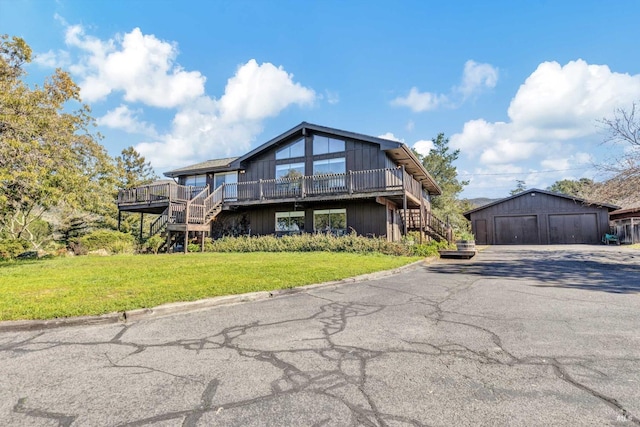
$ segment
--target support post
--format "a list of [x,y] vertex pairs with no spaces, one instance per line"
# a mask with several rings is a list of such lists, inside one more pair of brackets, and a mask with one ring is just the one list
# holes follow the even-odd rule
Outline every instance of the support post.
[[120,209],[118,212],[118,221],[117,230],[120,231],[121,225],[121,220],[122,212]]
[[205,233],[203,230],[201,233],[201,252],[204,252],[205,242]]
[[140,224],[139,237],[139,241],[142,242],[143,236],[144,215],[144,213],[141,212],[140,217]]
[[403,231],[404,231],[403,235],[406,236],[408,231],[407,226],[407,198],[405,184],[405,167],[406,166],[402,165],[402,174],[403,206],[403,215],[404,219],[403,224]]
[[424,200],[422,196],[420,198],[420,213],[419,217],[420,223],[420,232],[419,243],[422,244],[423,242],[424,223],[424,214],[423,216],[424,210]]
[[183,250],[185,254],[188,253],[188,237],[189,235],[188,228],[189,227],[185,226],[185,230],[183,246]]

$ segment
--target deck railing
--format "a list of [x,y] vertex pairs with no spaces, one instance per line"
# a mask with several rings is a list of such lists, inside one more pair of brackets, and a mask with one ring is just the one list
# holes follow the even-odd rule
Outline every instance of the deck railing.
[[194,195],[198,194],[207,187],[205,186],[185,186],[169,182],[167,183],[151,184],[133,188],[120,190],[118,194],[118,204],[121,205],[147,203],[166,201],[184,201],[192,199]]
[[342,194],[359,194],[385,191],[402,190],[403,188],[417,198],[422,197],[421,184],[400,168],[392,168],[361,171],[351,171],[341,174],[330,174],[272,179],[225,184],[223,192],[223,201],[246,202],[264,200],[272,200],[292,198],[303,198],[311,196]]

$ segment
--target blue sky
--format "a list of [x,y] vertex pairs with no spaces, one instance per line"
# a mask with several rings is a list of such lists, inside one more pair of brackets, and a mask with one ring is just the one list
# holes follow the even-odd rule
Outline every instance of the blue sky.
[[604,136],[595,121],[640,99],[640,62],[637,57],[637,42],[640,38],[640,2],[629,0],[610,1],[402,1],[394,2],[368,1],[40,1],[0,0],[0,32],[23,37],[38,55],[28,69],[31,81],[39,82],[57,66],[67,69],[81,86],[84,101],[91,106],[108,150],[113,156],[131,144],[144,154],[159,172],[211,158],[239,155],[303,121],[400,140],[426,153],[431,139],[442,131],[461,152],[457,165],[462,178],[471,180],[463,197],[504,197],[520,178],[530,187],[544,188],[561,178],[601,178],[591,163],[603,160],[622,148],[599,145]]

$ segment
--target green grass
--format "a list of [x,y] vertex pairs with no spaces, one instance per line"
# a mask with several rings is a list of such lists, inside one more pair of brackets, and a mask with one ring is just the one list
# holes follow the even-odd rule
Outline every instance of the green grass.
[[189,301],[216,296],[289,288],[309,284],[341,279],[361,274],[395,268],[419,259],[418,257],[400,257],[375,254],[332,253],[324,252],[294,253],[197,253],[185,255],[119,255],[108,257],[94,257],[90,256],[32,261],[19,261],[0,262],[0,320],[43,319],[100,314],[156,306],[167,302]]

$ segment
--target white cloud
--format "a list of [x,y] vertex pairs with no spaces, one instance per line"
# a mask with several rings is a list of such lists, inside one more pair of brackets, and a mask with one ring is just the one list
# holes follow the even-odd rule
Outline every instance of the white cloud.
[[426,156],[429,154],[430,150],[434,148],[434,146],[433,141],[429,140],[419,140],[413,144],[412,148],[417,151],[420,155]]
[[394,141],[399,142],[404,142],[404,140],[397,137],[392,133],[391,132],[387,132],[383,134],[378,136],[378,138],[380,138]]
[[[105,99],[120,101],[120,105],[109,111],[97,121],[99,125],[123,130],[130,133],[144,135],[146,140],[135,147],[157,169],[173,168],[208,159],[242,154],[250,149],[252,143],[262,131],[264,119],[278,115],[290,105],[309,106],[318,98],[314,90],[294,81],[293,76],[282,67],[266,62],[259,65],[254,58],[239,66],[233,76],[228,79],[223,95],[217,98],[205,94],[205,76],[198,71],[186,71],[176,61],[178,54],[177,43],[159,40],[155,35],[146,35],[138,27],[127,33],[103,40],[86,33],[81,25],[70,25],[60,16],[55,18],[65,26],[65,40],[69,50],[65,55],[76,55],[67,69],[80,78],[81,93],[85,101],[93,102]],[[153,125],[144,120],[142,109],[131,109],[128,103],[139,102],[148,107],[166,108],[176,111],[166,133],[159,134]],[[46,53],[41,63],[53,64],[57,54]]]
[[327,101],[330,105],[334,105],[339,103],[340,101],[339,93],[335,91],[325,90],[325,96]]
[[33,62],[44,67],[51,68],[60,68],[67,67],[70,63],[70,57],[68,52],[59,50],[54,52],[52,49],[48,51],[43,53],[39,53],[34,56]]
[[276,115],[290,104],[307,105],[312,104],[316,96],[314,91],[304,87],[298,83],[293,83],[293,75],[289,74],[281,67],[276,67],[270,63],[257,64],[256,60],[252,59],[237,69],[235,76],[229,79],[225,89],[225,94],[219,99],[219,106],[222,113],[222,118],[226,121],[259,120]]
[[440,94],[436,94],[428,92],[420,92],[417,87],[412,87],[406,97],[398,97],[391,101],[391,105],[396,106],[403,106],[408,107],[415,112],[420,112],[433,110],[446,103],[447,101],[447,96]]
[[612,72],[606,65],[590,65],[581,59],[562,66],[556,62],[541,63],[519,88],[508,109],[509,122],[488,122],[482,119],[472,120],[465,123],[462,132],[451,137],[451,147],[460,149],[463,155],[478,157],[480,162],[487,165],[502,164],[525,160],[535,157],[547,158],[551,154],[557,156],[564,151],[563,144],[577,138],[593,137],[597,131],[596,120],[611,114],[615,106],[628,105],[640,96],[640,76]]
[[313,90],[293,81],[293,75],[288,73],[281,67],[277,67],[270,63],[259,64],[252,59],[239,67],[235,75],[228,80],[224,93],[219,100],[206,96],[202,96],[181,107],[173,119],[171,131],[157,140],[141,143],[135,148],[157,167],[161,168],[178,166],[211,158],[239,155],[249,150],[254,139],[263,129],[262,122],[267,118],[275,116],[291,105],[312,105],[317,96]]
[[138,27],[128,33],[106,41],[85,34],[83,27],[77,25],[67,26],[65,40],[68,46],[80,49],[83,53],[81,61],[70,68],[73,73],[81,77],[80,87],[83,100],[90,102],[95,102],[103,99],[114,92],[122,91],[127,102],[140,102],[150,106],[167,108],[176,107],[204,94],[205,77],[199,71],[186,71],[175,62],[178,52],[177,45],[160,40],[153,35],[144,35]]
[[473,95],[486,88],[493,88],[496,86],[498,79],[498,69],[487,63],[477,63],[473,60],[469,60],[465,63],[461,85],[455,89],[462,94],[465,99]]
[[498,69],[490,64],[484,63],[478,63],[472,60],[468,60],[465,64],[461,84],[452,88],[449,94],[441,94],[430,92],[420,92],[418,88],[414,86],[410,90],[408,95],[404,97],[397,97],[390,102],[392,106],[408,107],[415,112],[420,112],[434,110],[441,107],[447,107],[454,108],[460,105],[469,98],[487,88],[494,88],[498,80]]
[[119,107],[109,111],[103,116],[97,119],[97,125],[123,130],[129,133],[140,134],[151,136],[156,136],[157,134],[153,125],[140,120],[139,117],[143,110],[138,110],[134,111],[130,110],[128,106],[124,105],[120,105]]

